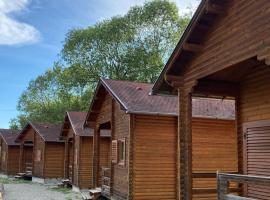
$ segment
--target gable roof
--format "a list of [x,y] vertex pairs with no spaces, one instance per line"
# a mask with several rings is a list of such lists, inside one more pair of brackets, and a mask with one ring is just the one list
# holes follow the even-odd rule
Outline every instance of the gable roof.
[[168,91],[172,92],[173,88],[168,83],[165,76],[168,74],[175,74],[184,63],[188,63],[191,58],[193,58],[194,54],[190,53],[190,49],[184,46],[198,45],[195,48],[199,47],[201,42],[208,32],[210,28],[215,22],[218,17],[222,14],[223,15],[230,0],[201,0],[201,2],[193,16],[190,22],[179,41],[155,83],[152,89],[152,94],[159,93],[168,93]]
[[[177,116],[178,114],[177,107],[178,109],[178,100],[177,96],[153,95],[148,94],[153,86],[153,84],[133,82],[130,81],[112,80],[101,79],[99,83],[95,94],[97,96],[98,90],[103,86],[115,100],[116,99],[122,107],[126,113],[139,114],[154,115],[158,115]],[[193,117],[217,118],[220,119],[235,119],[235,106],[233,100],[207,99],[197,98],[193,98]],[[93,99],[87,118],[90,116],[93,109],[94,102],[96,98],[97,99],[95,95]]]
[[9,146],[17,146],[20,144],[15,142],[15,141],[18,136],[18,135],[20,132],[19,130],[5,129],[0,129],[0,135],[5,143]]
[[[62,137],[65,131],[65,123],[66,123],[70,124],[72,129],[73,129],[75,135],[81,136],[84,137],[93,137],[94,135],[94,129],[86,127],[84,127],[84,123],[87,115],[87,112],[81,112],[74,111],[70,112],[67,112],[65,119],[65,121],[62,128],[61,135]],[[100,131],[100,136],[103,137],[111,137],[111,132],[112,131],[103,129],[101,130]]]
[[[65,119],[65,123],[69,123],[73,130],[75,135],[82,136],[87,136],[87,137],[95,135],[94,134],[94,130],[89,128],[85,128],[83,127],[87,114],[87,112],[67,112]],[[64,129],[64,124],[63,126],[61,135],[63,135]]]
[[23,136],[27,131],[28,130],[32,128],[35,132],[35,133],[39,134],[42,139],[46,142],[63,142],[60,138],[61,129],[62,125],[60,124],[41,123],[37,122],[29,122],[21,132],[18,137],[17,140],[21,139]]

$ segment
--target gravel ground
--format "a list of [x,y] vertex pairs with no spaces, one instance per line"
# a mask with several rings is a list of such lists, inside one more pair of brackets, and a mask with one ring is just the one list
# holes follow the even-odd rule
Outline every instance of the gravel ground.
[[24,183],[16,184],[10,183],[12,184],[4,184],[5,194],[5,200],[79,200],[81,199],[79,194],[75,193],[74,194],[71,190],[54,188],[49,188],[48,186],[37,184],[30,184]]

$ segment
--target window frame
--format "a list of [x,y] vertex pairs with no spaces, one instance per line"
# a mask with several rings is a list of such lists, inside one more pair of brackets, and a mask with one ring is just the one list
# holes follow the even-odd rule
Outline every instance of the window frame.
[[126,162],[126,138],[120,138],[122,139],[118,139],[118,153],[117,151],[118,157],[118,165],[121,166],[125,166]]

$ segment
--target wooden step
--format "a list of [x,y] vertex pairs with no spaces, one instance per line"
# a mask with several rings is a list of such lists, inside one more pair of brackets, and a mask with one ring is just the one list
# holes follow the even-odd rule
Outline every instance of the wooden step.
[[94,198],[87,192],[81,192],[82,199],[85,200],[91,200]]
[[92,198],[93,199],[98,199],[101,195],[101,188],[96,188],[94,189],[90,189],[89,191],[90,195]]

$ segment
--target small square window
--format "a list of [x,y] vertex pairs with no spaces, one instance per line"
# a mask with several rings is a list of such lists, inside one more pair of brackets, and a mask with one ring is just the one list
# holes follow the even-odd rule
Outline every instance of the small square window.
[[119,139],[118,142],[118,164],[123,166],[124,164],[125,166],[126,154],[126,139]]

